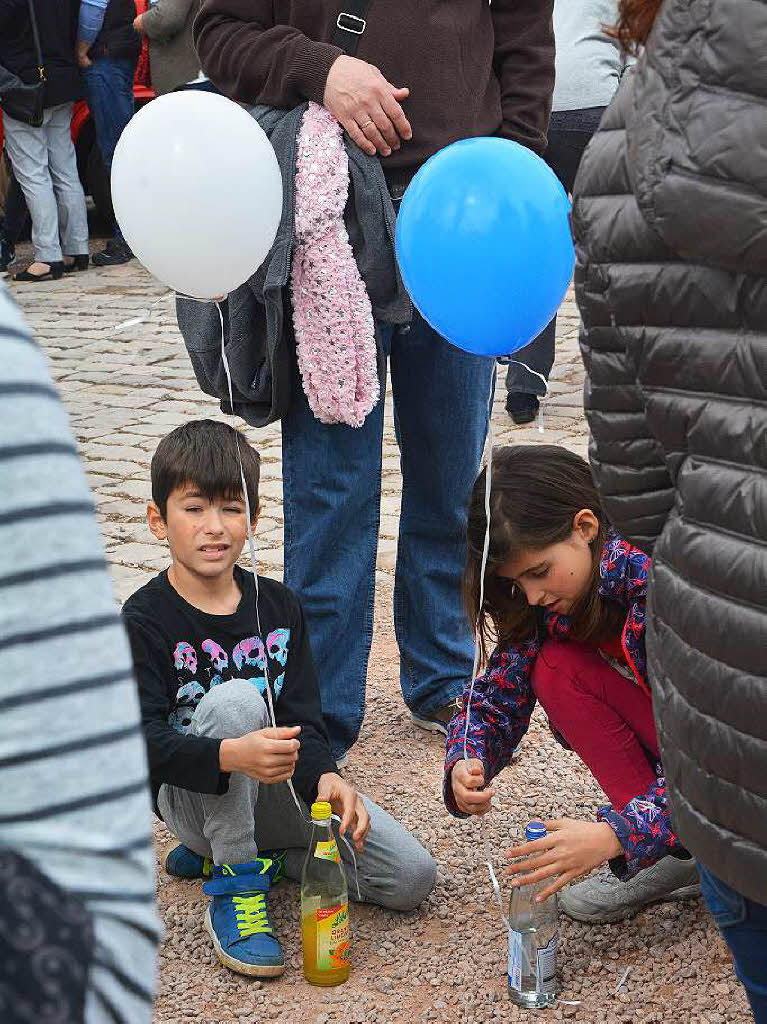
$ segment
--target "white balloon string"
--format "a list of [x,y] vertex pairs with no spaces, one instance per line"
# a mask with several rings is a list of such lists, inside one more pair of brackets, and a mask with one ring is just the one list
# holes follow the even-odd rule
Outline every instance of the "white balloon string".
[[[257,632],[263,641],[260,613],[259,586],[252,523],[251,509],[240,446],[240,435],[237,429],[234,409],[233,388],[229,364],[225,349],[225,333],[223,312],[219,301],[215,301],[220,321],[221,335],[220,350],[228,387],[230,413],[235,437],[241,483],[245,506],[249,557],[251,574],[253,578],[255,590],[255,609]],[[276,716],[270,682],[268,652],[265,646],[264,650],[265,658],[265,688],[271,725],[276,728]],[[339,831],[339,836],[350,852],[353,863],[356,887],[359,900],[362,901],[356,856],[353,847],[345,835]],[[306,824],[312,825],[312,818],[306,816],[291,779],[287,779],[286,783],[299,814]],[[333,814],[333,818],[340,823],[340,816]]]

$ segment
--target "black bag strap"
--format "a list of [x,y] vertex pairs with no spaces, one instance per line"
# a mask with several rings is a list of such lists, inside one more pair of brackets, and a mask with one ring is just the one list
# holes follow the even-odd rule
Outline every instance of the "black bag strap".
[[37,21],[35,13],[33,0],[28,0],[28,4],[36,57],[39,76],[41,81],[45,81],[46,77],[42,54]]
[[355,56],[362,36],[367,26],[367,15],[374,0],[342,0],[343,8],[337,17],[335,33],[332,42],[350,56]]

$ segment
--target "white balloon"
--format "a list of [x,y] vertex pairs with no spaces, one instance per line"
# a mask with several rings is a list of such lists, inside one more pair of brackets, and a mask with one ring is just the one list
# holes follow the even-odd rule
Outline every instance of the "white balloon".
[[223,96],[192,90],[164,95],[145,105],[127,125],[117,145],[112,163],[111,184],[115,215],[128,245],[151,273],[177,291],[207,300],[226,294],[246,281],[262,264],[274,241],[282,214],[282,179],[274,150],[260,126],[243,108]]

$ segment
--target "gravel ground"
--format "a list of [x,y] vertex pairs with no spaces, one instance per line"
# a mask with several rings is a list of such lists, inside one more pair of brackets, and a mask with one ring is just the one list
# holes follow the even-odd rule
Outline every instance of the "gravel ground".
[[[419,911],[403,916],[367,906],[352,905],[353,971],[347,984],[331,990],[314,989],[302,979],[298,887],[290,881],[277,886],[270,899],[274,924],[285,948],[287,969],[283,978],[262,984],[234,975],[216,962],[202,924],[205,902],[198,883],[173,881],[159,869],[159,899],[166,925],[156,1020],[174,1022],[190,1019],[219,1024],[271,1021],[312,1024],[394,1022],[457,1022],[526,1021],[534,1015],[509,1003],[506,992],[506,940],[482,858],[483,845],[477,821],[456,821],[445,812],[440,796],[442,743],[411,725],[398,689],[398,662],[390,614],[391,590],[381,585],[369,685],[367,718],[361,739],[352,752],[346,776],[410,828],[439,861],[438,886]],[[561,1002],[543,1013],[543,1018],[610,1024],[674,1020],[684,1024],[718,1024],[750,1020],[744,993],[734,977],[729,953],[700,901],[653,907],[624,923],[589,927],[560,918],[559,977]],[[499,870],[501,854],[522,832],[528,819],[571,814],[589,816],[604,797],[577,758],[557,745],[537,714],[518,761],[499,778],[497,806],[482,828]],[[158,848],[164,848],[171,836],[157,825]],[[614,992],[627,967],[632,968],[619,993]],[[396,759],[381,761],[383,751],[397,751]]]

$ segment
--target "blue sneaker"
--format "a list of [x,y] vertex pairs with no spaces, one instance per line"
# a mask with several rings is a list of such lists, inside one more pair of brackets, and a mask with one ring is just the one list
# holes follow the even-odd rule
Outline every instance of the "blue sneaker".
[[164,865],[166,871],[170,876],[187,879],[208,878],[212,876],[213,863],[211,858],[202,857],[184,845],[177,845],[166,853]]
[[[174,877],[189,879],[203,878],[208,879],[212,877],[213,862],[211,858],[201,856],[182,844],[179,844],[167,852],[164,861],[164,866],[167,873]],[[285,878],[284,865],[286,850],[265,851],[262,859],[271,861],[267,874],[273,887]]]
[[284,973],[284,958],[281,945],[274,935],[267,913],[267,895],[271,887],[269,872],[273,863],[270,859],[259,858],[249,863],[213,866],[213,878],[203,885],[203,891],[212,898],[205,916],[205,926],[213,941],[215,952],[221,963],[235,972],[254,977],[275,977]]

